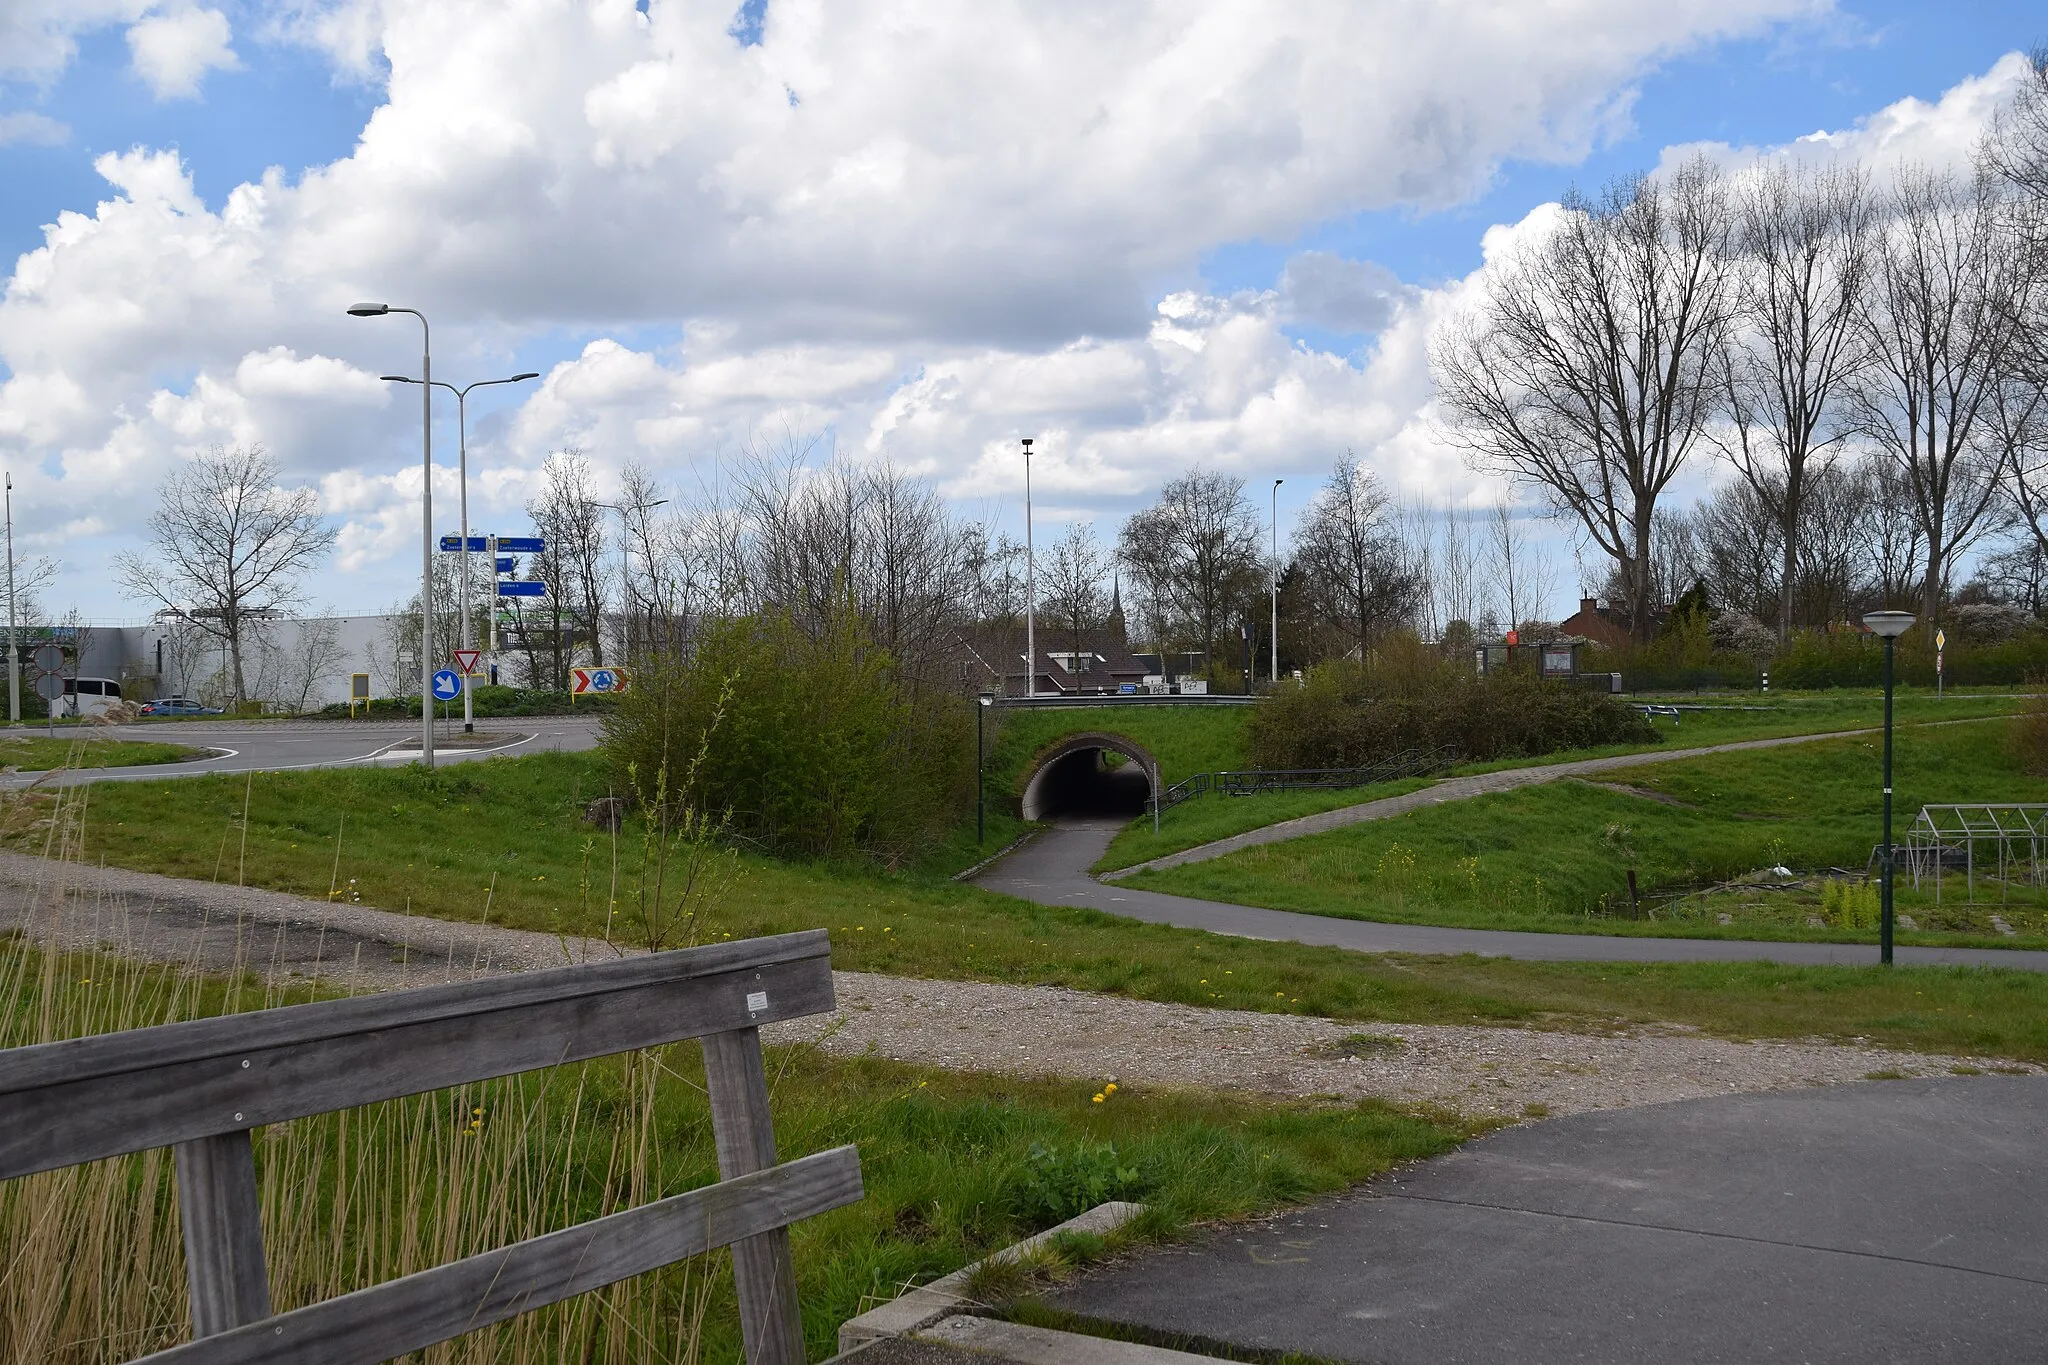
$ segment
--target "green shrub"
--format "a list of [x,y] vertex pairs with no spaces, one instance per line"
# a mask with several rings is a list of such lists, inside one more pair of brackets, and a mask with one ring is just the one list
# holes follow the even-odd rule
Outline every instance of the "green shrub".
[[1452,745],[1466,760],[1485,761],[1612,744],[1655,743],[1660,735],[1638,712],[1603,693],[1540,678],[1533,671],[1517,668],[1477,677],[1468,664],[1447,662],[1403,643],[1382,651],[1369,668],[1343,661],[1314,668],[1299,688],[1283,688],[1258,706],[1246,726],[1247,755],[1254,766],[1267,769],[1363,767],[1406,749]]
[[686,653],[645,660],[607,725],[604,744],[617,785],[651,808],[703,811],[731,833],[775,852],[803,856],[869,855],[893,866],[916,856],[934,842],[972,798],[974,737],[966,699],[909,693],[888,653],[873,644],[849,608],[809,632],[781,613],[705,623]]
[[1880,915],[1880,900],[1877,887],[1869,882],[1852,882],[1831,878],[1824,881],[1821,888],[1823,913],[1829,924],[1838,927],[1860,929],[1876,928]]

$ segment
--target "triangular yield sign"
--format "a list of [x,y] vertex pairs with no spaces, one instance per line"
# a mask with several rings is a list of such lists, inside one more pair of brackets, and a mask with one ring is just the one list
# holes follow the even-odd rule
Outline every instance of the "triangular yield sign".
[[477,650],[455,650],[452,655],[458,671],[465,675],[475,674],[478,670],[482,652]]

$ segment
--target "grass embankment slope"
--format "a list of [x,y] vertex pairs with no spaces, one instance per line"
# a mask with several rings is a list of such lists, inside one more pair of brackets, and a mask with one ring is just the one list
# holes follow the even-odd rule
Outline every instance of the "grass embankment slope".
[[[1489,1023],[1601,1029],[1629,1023],[1677,1022],[1740,1037],[1863,1036],[1891,1046],[2048,1058],[2048,980],[2034,973],[1777,967],[1766,964],[1584,964],[1366,956],[1294,944],[1227,938],[998,896],[933,875],[782,861],[727,851],[713,861],[702,936],[745,936],[826,927],[839,968],[924,977],[1057,985],[1153,1000],[1383,1022]],[[84,826],[82,859],[203,880],[236,881],[319,898],[330,893],[413,914],[499,923],[551,932],[603,932],[609,919],[621,939],[639,942],[641,893],[652,881],[636,821],[615,840],[578,821],[586,802],[606,789],[599,755],[540,755],[423,769],[349,769],[106,784],[63,797]],[[42,845],[33,830],[15,845],[33,852]],[[611,919],[615,855],[619,917]]]
[[[1882,693],[1837,691],[1761,697],[1756,694],[1674,698],[1669,700],[1685,708],[1678,717],[1654,717],[1663,749],[1686,749],[1755,739],[1859,729],[1882,724]],[[1120,832],[1094,870],[1111,871],[1278,822],[1396,795],[1425,784],[1412,781],[1331,791],[1300,791],[1231,798],[1200,797],[1163,812],[1159,834],[1154,834],[1149,820],[1136,821]],[[1938,700],[1930,693],[1904,693],[1895,700],[1896,723],[1987,717],[2012,713],[2019,702],[2006,692],[1953,694]],[[1577,750],[1455,767],[1451,776],[1640,752],[1652,746],[1629,745]]]
[[[1821,885],[1829,868],[1847,869],[1836,891],[1859,880],[1880,828],[1880,739],[1861,737],[1721,754],[1489,795],[1131,878],[1131,883],[1164,891],[1343,917],[1523,930],[1874,942],[1867,916],[1859,927],[1824,902]],[[2024,774],[2007,752],[2001,723],[1908,728],[1897,734],[1895,827],[1902,835],[1924,802],[2048,801],[2048,782]],[[1963,907],[1960,880],[1951,876],[1940,907],[1930,892],[1901,887],[1899,903],[1919,927],[1902,929],[1901,942],[2048,947],[2048,910],[2038,889],[2011,887],[2008,903],[1980,876],[1989,905]],[[1797,893],[1770,891],[1769,879],[1715,890],[1715,885],[1781,864],[1805,875]],[[1631,905],[1626,878],[1632,868],[1648,905]],[[2006,936],[1988,921],[1994,911],[2017,933]]]
[[102,768],[183,762],[204,756],[205,750],[182,745],[148,741],[118,740],[90,732],[75,732],[62,738],[24,734],[0,734],[0,764],[27,772],[44,771],[63,768]]
[[[865,1197],[857,1204],[796,1225],[791,1237],[811,1358],[831,1353],[837,1325],[870,1305],[1110,1198],[1144,1199],[1151,1207],[1137,1235],[1161,1235],[1191,1220],[1244,1216],[1352,1184],[1398,1163],[1446,1151],[1476,1128],[1446,1115],[1406,1113],[1381,1104],[1283,1103],[1082,1083],[1025,1082],[917,1069],[874,1059],[833,1059],[803,1047],[768,1050],[777,1145],[786,1158],[850,1143],[860,1146]],[[259,1129],[255,1148],[278,1311],[715,1181],[717,1172],[698,1049],[682,1045]],[[0,1271],[0,1357],[65,1362],[126,1358],[183,1338],[184,1270],[164,1151],[0,1185],[0,1238],[13,1250]],[[465,1338],[450,1360],[738,1360],[737,1310],[721,1253]],[[0,1047],[291,1000],[94,955],[52,957],[0,940]]]

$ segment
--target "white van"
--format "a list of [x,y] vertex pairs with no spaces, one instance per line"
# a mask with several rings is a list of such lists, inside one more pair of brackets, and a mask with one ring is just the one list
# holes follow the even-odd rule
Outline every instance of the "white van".
[[80,718],[102,714],[123,700],[121,686],[117,680],[106,678],[81,677],[64,679],[64,693],[58,714]]

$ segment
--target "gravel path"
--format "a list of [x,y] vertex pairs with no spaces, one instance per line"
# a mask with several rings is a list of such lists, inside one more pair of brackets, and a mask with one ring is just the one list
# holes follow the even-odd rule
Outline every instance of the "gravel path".
[[[779,1041],[814,1039],[832,1054],[876,1053],[903,1061],[951,1069],[1066,1078],[1094,1088],[1114,1078],[1122,1086],[1202,1087],[1291,1097],[1380,1098],[1441,1104],[1470,1114],[1570,1113],[1702,1096],[1854,1081],[1875,1072],[1938,1076],[1959,1065],[1990,1069],[2001,1062],[1809,1043],[1733,1043],[1667,1027],[1600,1036],[1474,1026],[1382,1025],[1159,1004],[1054,988],[913,979],[841,971],[836,1014],[771,1029]],[[499,927],[415,918],[352,904],[329,905],[284,894],[0,854],[0,923],[76,949],[106,948],[132,956],[225,970],[240,963],[278,979],[318,978],[345,989],[381,990],[626,954],[610,945]]]

